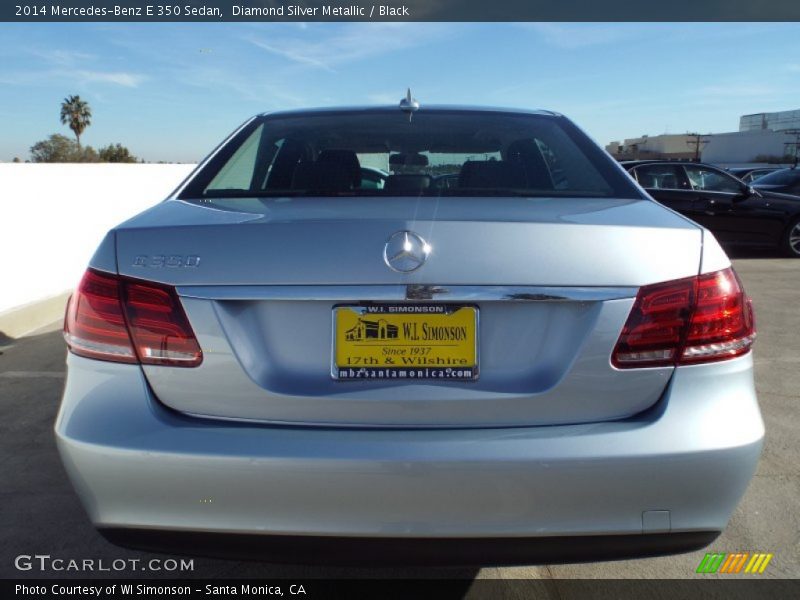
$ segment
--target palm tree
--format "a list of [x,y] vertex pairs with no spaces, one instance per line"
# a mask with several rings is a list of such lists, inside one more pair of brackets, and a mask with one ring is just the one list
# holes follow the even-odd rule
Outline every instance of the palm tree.
[[87,102],[82,100],[78,95],[70,95],[62,102],[60,115],[61,123],[69,126],[76,136],[77,143],[80,147],[80,137],[83,132],[91,123],[91,110]]

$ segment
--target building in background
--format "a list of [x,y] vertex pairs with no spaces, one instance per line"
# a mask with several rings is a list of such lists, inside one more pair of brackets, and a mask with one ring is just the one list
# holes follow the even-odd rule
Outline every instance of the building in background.
[[622,142],[615,141],[606,146],[606,150],[613,156],[619,160],[661,159],[689,160],[695,157],[693,136],[689,134],[662,134],[653,136],[645,135],[640,137],[626,139]]
[[617,160],[654,159],[698,160],[727,167],[769,164],[793,164],[800,149],[800,109],[769,113],[760,113],[740,116],[739,131],[704,135],[692,134],[666,134],[633,138],[611,142],[605,149]]
[[800,129],[800,109],[766,113],[760,113],[748,115],[744,115],[740,117],[739,130],[741,132],[760,130],[783,131],[796,129]]
[[708,136],[708,142],[702,151],[702,161],[725,166],[734,166],[757,163],[762,164],[792,163],[797,143],[797,135],[781,131],[763,130],[757,130],[715,134]]

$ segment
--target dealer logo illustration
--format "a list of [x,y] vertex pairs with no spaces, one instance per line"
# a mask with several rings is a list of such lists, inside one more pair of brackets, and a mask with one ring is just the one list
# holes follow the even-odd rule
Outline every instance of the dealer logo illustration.
[[371,320],[359,319],[357,324],[353,327],[345,332],[346,339],[349,341],[359,341],[367,339],[378,339],[382,340],[398,338],[398,326],[388,323],[384,318],[376,321]]
[[736,574],[740,573],[755,574],[762,574],[773,557],[773,553],[756,553],[740,552],[738,553],[707,553],[698,566],[696,572],[706,574],[712,574],[716,573],[725,574]]

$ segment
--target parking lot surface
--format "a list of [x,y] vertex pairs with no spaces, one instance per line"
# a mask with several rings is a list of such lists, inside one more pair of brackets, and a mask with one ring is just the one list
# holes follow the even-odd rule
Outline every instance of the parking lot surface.
[[[759,336],[755,348],[756,384],[767,431],[765,447],[757,473],[724,533],[707,549],[682,555],[624,561],[503,568],[337,568],[322,566],[300,566],[195,558],[193,571],[164,573],[129,570],[101,573],[19,571],[14,565],[17,555],[45,554],[66,559],[102,559],[107,563],[119,559],[163,557],[112,546],[94,531],[74,493],[57,456],[52,430],[65,374],[64,360],[65,350],[58,323],[18,340],[0,338],[0,468],[3,484],[0,488],[0,577],[182,577],[205,578],[417,577],[537,579],[582,578],[707,578],[716,576],[694,574],[705,552],[771,552],[775,556],[762,577],[793,578],[800,577],[800,517],[797,510],[800,493],[800,321],[800,260],[765,257],[734,259],[734,264],[754,302]],[[540,589],[553,597],[559,597],[557,581]]]

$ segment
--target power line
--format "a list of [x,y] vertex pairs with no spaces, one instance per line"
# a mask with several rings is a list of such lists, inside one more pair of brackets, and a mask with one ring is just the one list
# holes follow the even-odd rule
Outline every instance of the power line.
[[708,142],[707,137],[695,132],[693,133],[687,133],[686,135],[694,138],[686,142],[690,147],[694,145],[694,160],[700,162],[700,156],[701,150]]
[[791,149],[794,151],[792,152],[794,159],[794,168],[798,167],[798,154],[800,150],[800,129],[789,129],[785,130],[780,131],[786,134],[795,136],[795,142],[784,142],[784,155],[788,155]]

